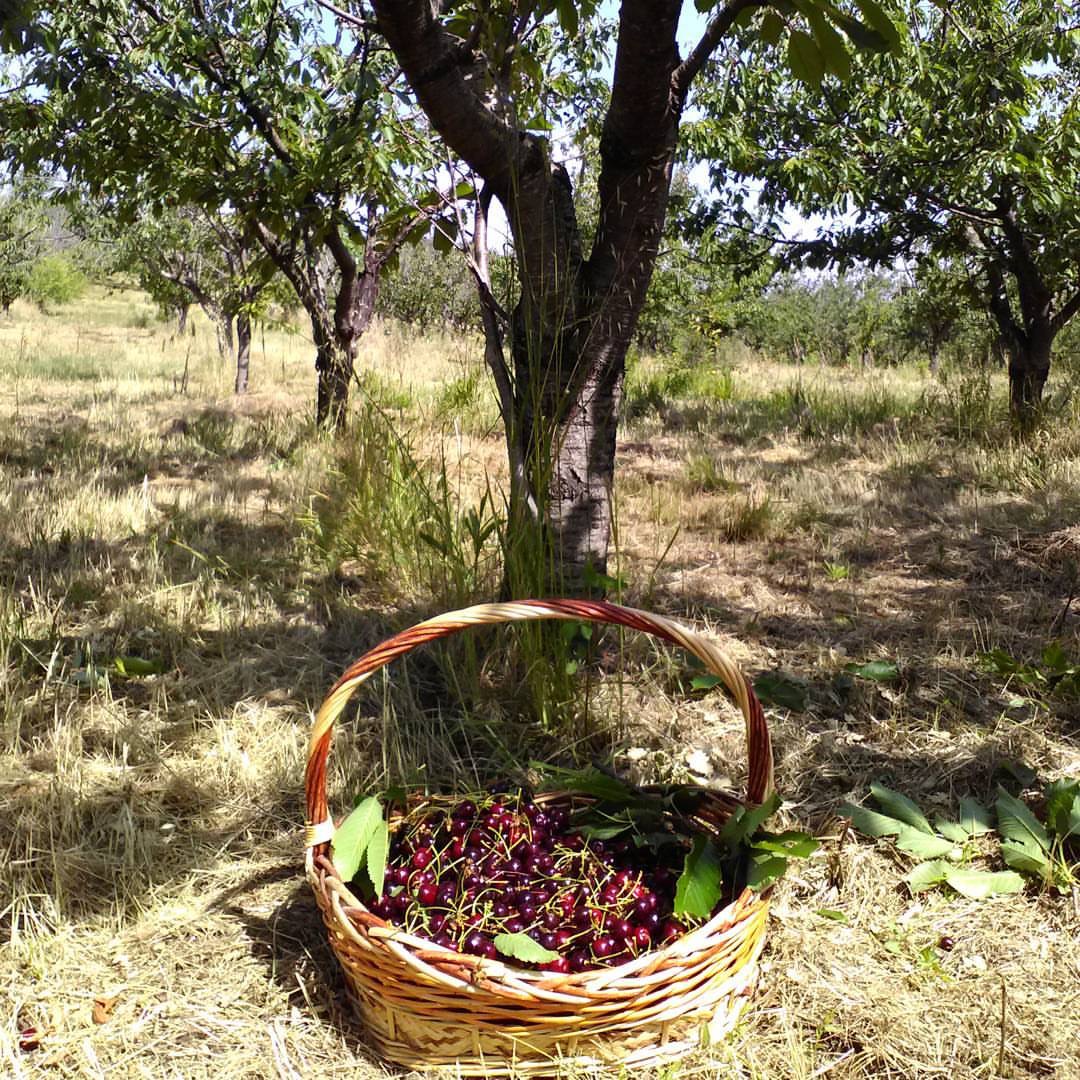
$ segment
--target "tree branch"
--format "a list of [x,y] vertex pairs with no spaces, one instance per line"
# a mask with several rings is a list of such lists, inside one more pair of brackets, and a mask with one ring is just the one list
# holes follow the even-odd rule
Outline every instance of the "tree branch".
[[1052,331],[1055,335],[1062,330],[1070,320],[1080,312],[1080,290],[1078,290],[1061,307],[1051,320]]
[[709,22],[702,36],[686,58],[675,71],[672,81],[672,87],[680,102],[684,102],[692,82],[733,24],[741,12],[750,8],[758,8],[768,6],[768,0],[730,0]]
[[483,88],[477,75],[467,69],[462,56],[459,40],[448,33],[438,21],[430,0],[374,0],[374,7],[380,28],[396,56],[420,104],[436,129],[450,147],[491,186],[494,195],[504,202],[510,194],[519,154],[518,134],[506,120],[498,116],[484,99]]

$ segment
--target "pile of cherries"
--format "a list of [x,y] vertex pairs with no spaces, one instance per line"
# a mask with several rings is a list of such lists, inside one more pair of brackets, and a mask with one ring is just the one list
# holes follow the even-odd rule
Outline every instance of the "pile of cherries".
[[687,845],[665,844],[661,851],[635,845],[629,832],[608,840],[591,839],[573,823],[568,808],[558,805],[546,806],[521,793],[496,795],[437,808],[428,805],[405,819],[392,838],[383,893],[367,905],[375,915],[448,949],[488,958],[500,956],[494,938],[503,934],[525,934],[557,956],[538,967],[564,974],[618,964],[682,936],[688,927],[672,915],[677,877]]

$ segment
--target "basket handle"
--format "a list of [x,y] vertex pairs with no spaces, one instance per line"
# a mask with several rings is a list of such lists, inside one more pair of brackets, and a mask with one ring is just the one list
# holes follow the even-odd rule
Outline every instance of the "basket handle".
[[764,712],[750,684],[740,670],[710,638],[660,616],[602,601],[559,599],[531,600],[478,605],[430,618],[385,640],[353,663],[330,689],[316,716],[309,747],[305,781],[307,815],[305,845],[308,849],[329,841],[335,832],[326,802],[326,771],[333,726],[356,689],[380,668],[421,645],[470,627],[533,620],[574,620],[621,625],[647,633],[680,646],[697,656],[709,672],[719,677],[732,694],[745,719],[749,762],[747,801],[752,804],[762,804],[773,791],[773,754]]

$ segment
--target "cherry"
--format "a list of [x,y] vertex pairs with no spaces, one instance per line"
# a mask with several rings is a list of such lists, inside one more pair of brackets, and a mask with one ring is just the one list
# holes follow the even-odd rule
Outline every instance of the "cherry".
[[685,927],[677,919],[671,918],[664,921],[659,928],[659,935],[662,941],[666,944],[678,939],[685,934]]
[[592,945],[593,953],[597,958],[602,958],[610,956],[615,950],[617,946],[615,938],[609,935],[605,935],[595,940]]
[[411,860],[412,866],[421,870],[428,866],[431,862],[433,853],[430,847],[423,846],[416,849],[413,853]]
[[642,926],[638,926],[633,933],[633,942],[639,950],[646,950],[651,946],[652,938],[649,928]]
[[487,935],[482,932],[477,930],[468,934],[464,942],[464,951],[476,955],[483,955],[487,946],[491,944],[491,940]]
[[416,892],[417,898],[422,905],[429,906],[435,903],[439,892],[439,887],[433,883],[425,882],[420,885]]
[[555,959],[541,965],[542,970],[550,971],[565,974],[571,972],[571,960],[565,956],[560,956]]
[[591,969],[595,965],[589,953],[583,949],[579,949],[572,952],[569,957],[569,965],[572,972],[582,972]]

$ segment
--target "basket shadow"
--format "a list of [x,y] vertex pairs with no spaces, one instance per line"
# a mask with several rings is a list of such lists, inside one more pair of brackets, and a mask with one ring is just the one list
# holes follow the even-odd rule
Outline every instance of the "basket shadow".
[[[251,956],[265,969],[268,980],[281,991],[289,1007],[299,1010],[331,1029],[356,1054],[370,1061],[373,1067],[384,1073],[404,1075],[408,1070],[396,1069],[381,1060],[366,1041],[363,1026],[350,1001],[341,967],[331,948],[326,928],[310,887],[302,876],[302,862],[299,856],[294,864],[252,877],[223,893],[210,907],[238,923],[247,942]],[[258,887],[271,884],[281,886],[284,894],[268,915],[244,907],[243,897]]]

